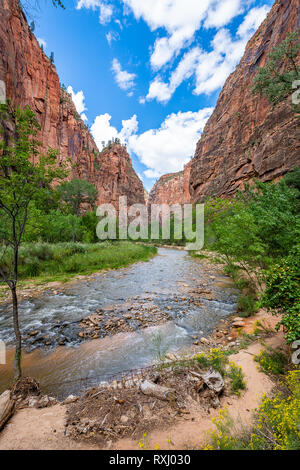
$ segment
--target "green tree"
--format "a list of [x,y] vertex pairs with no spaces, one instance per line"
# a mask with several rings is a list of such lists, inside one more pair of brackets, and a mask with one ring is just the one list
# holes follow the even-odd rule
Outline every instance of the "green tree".
[[70,208],[72,213],[78,217],[80,214],[80,208],[83,203],[87,203],[93,206],[95,204],[97,197],[97,190],[95,186],[87,181],[76,178],[68,182],[64,182],[56,189],[59,193],[61,198]]
[[[289,33],[285,39],[277,46],[272,51],[269,55],[269,59],[265,66],[260,68],[254,80],[253,93],[260,93],[267,97],[271,103],[275,104],[278,103],[293,92],[293,83],[300,79],[300,67],[297,65],[296,60],[300,49],[299,30],[293,33]],[[300,105],[294,105],[294,110],[296,113],[300,113]]]
[[285,175],[284,180],[287,185],[292,187],[298,190],[300,196],[300,167],[296,166],[293,171],[290,172]]
[[[2,104],[0,108],[0,215],[1,222],[0,231],[0,274],[1,280],[6,282],[11,292],[13,307],[13,322],[16,341],[16,349],[14,363],[14,375],[17,380],[21,375],[21,335],[19,327],[18,302],[17,290],[19,261],[19,251],[29,214],[31,204],[35,197],[51,184],[54,179],[60,178],[65,175],[63,168],[56,168],[56,161],[57,153],[50,149],[46,155],[40,155],[39,151],[40,143],[35,139],[39,126],[34,113],[29,107],[22,109],[13,107],[9,104]],[[6,263],[1,263],[4,258]]]

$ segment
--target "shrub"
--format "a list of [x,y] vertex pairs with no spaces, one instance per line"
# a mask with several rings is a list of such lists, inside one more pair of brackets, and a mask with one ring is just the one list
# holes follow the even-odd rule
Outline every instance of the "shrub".
[[286,355],[280,351],[270,348],[265,349],[267,350],[262,350],[258,355],[253,358],[260,366],[261,370],[267,374],[271,374],[276,375],[284,374],[286,365],[287,367],[288,361]]
[[240,313],[240,316],[247,317],[251,316],[252,315],[256,312],[257,312],[257,303],[253,295],[251,294],[245,295],[241,294],[238,300],[238,309]]
[[230,362],[229,367],[229,369],[227,373],[228,377],[231,379],[231,389],[234,394],[239,395],[241,390],[244,390],[246,387],[246,383],[244,378],[244,374],[241,367],[238,366],[232,362]]
[[269,310],[274,310],[274,313],[281,314],[283,319],[277,324],[277,330],[282,325],[287,333],[286,336],[287,341],[290,343],[300,338],[300,245],[297,245],[291,252],[289,256],[275,264],[271,269],[266,272],[266,288],[264,293],[261,298],[260,306],[265,307]]
[[294,371],[289,373],[285,381],[285,387],[283,391],[279,392],[272,398],[264,397],[254,417],[254,422],[250,430],[235,429],[233,419],[229,416],[227,408],[220,410],[218,417],[212,420],[217,429],[211,432],[207,443],[203,447],[203,449],[210,450],[300,450],[300,371]]
[[217,348],[212,348],[208,354],[206,355],[205,353],[201,353],[195,356],[196,361],[200,366],[200,367],[205,369],[211,367],[222,374],[225,375],[226,371],[226,366],[228,362],[228,358],[225,352]]

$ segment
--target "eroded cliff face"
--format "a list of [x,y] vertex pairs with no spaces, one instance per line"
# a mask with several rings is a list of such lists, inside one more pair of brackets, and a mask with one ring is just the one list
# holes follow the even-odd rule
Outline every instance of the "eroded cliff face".
[[254,77],[260,67],[265,65],[269,52],[280,42],[285,38],[287,32],[294,31],[300,27],[300,0],[277,0],[266,19],[247,45],[245,53],[234,73],[229,76],[220,94],[216,107],[205,128],[200,141],[198,142],[194,158],[191,165],[190,186],[191,197],[194,202],[203,200],[207,196],[230,196],[246,182],[254,178],[258,178],[263,181],[273,180],[280,177],[300,163],[300,144],[299,121],[292,112],[292,106],[291,97],[275,106],[270,105],[267,100],[253,95],[251,91]]
[[190,171],[191,167],[191,162],[186,165],[185,166],[184,170],[180,172],[167,174],[162,176],[156,183],[149,194],[148,205],[153,204],[167,204],[169,205],[178,204],[182,205],[190,202],[191,198],[189,190]]
[[136,174],[132,166],[132,162],[125,146],[118,144],[114,144],[108,149],[100,153],[95,159],[95,164],[94,181],[92,181],[98,189],[98,204],[111,203],[118,209],[119,205],[119,196],[127,196],[127,201],[128,205],[137,204],[145,204],[145,193],[143,185],[141,181]]
[[126,150],[120,146],[116,146],[107,153],[100,153],[88,129],[80,118],[70,95],[60,87],[59,78],[55,68],[40,47],[36,38],[31,32],[26,19],[19,7],[17,0],[0,0],[0,79],[5,83],[7,96],[13,104],[21,106],[29,105],[35,112],[41,127],[41,131],[38,137],[42,144],[43,150],[50,148],[58,149],[60,161],[66,162],[70,170],[69,179],[76,177],[88,180],[97,187],[99,195],[98,203],[105,202],[115,203],[120,195],[127,195],[131,203],[145,201],[140,195],[144,193],[143,186],[132,167],[131,160]]

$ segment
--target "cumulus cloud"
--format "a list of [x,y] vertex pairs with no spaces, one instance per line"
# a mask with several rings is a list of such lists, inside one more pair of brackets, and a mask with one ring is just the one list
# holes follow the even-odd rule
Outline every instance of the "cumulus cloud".
[[115,80],[119,87],[124,90],[129,90],[133,88],[135,84],[134,81],[136,77],[136,74],[127,72],[127,71],[122,69],[120,62],[115,58],[114,57],[112,64],[112,70],[114,74]]
[[150,85],[148,93],[146,97],[148,101],[155,99],[160,102],[165,103],[170,99],[175,91],[182,82],[193,76],[195,77],[195,85],[194,92],[196,95],[212,93],[222,86],[228,76],[235,68],[242,56],[247,42],[254,33],[266,16],[270,8],[266,6],[258,8],[254,8],[248,12],[238,30],[235,38],[233,38],[229,30],[225,28],[220,29],[215,35],[211,43],[211,51],[205,51],[197,46],[189,50],[183,57],[177,67],[171,74],[168,83],[164,82],[158,75]]
[[117,129],[110,124],[111,119],[111,115],[107,113],[102,115],[98,115],[95,119],[91,127],[91,132],[97,145],[100,150],[103,146],[103,141],[106,145],[106,143],[113,138],[118,137],[118,133]]
[[87,109],[85,103],[85,97],[82,90],[78,91],[77,93],[73,90],[72,86],[68,86],[67,91],[71,95],[77,111],[81,116],[81,117],[84,121],[88,121],[86,114],[83,112],[88,110]]
[[103,25],[105,25],[110,22],[113,15],[113,5],[112,5],[108,3],[104,0],[78,0],[75,8],[79,10],[83,8],[95,10],[95,9],[99,9],[99,22]]
[[123,0],[126,6],[130,8],[137,19],[143,18],[152,31],[162,28],[166,29],[167,35],[156,40],[151,58],[151,64],[154,69],[158,69],[171,60],[173,56],[179,53],[181,49],[188,46],[193,39],[196,32],[205,21],[206,27],[218,27],[226,25],[236,16],[241,13],[244,4],[248,4],[248,0],[153,0],[149,1],[141,0]]
[[158,129],[152,129],[140,134],[134,133],[128,137],[127,142],[129,150],[135,153],[143,164],[148,168],[144,173],[147,178],[155,178],[160,176],[165,173],[180,171],[186,163],[190,160],[194,153],[196,144],[200,137],[205,124],[214,109],[208,108],[196,112],[182,112],[174,113],[168,116]]
[[129,152],[134,153],[147,168],[143,174],[148,178],[155,178],[159,177],[163,174],[182,170],[184,165],[190,160],[194,153],[196,144],[200,137],[203,129],[207,120],[211,114],[214,108],[206,108],[196,112],[182,112],[174,113],[167,116],[158,129],[151,129],[145,132],[138,133],[138,123],[137,116],[133,115],[130,119],[122,121],[122,127],[120,133],[111,123],[111,117],[108,113],[97,116],[91,128],[92,134],[99,148],[103,148],[103,142],[107,143],[107,141],[117,137],[127,145]]

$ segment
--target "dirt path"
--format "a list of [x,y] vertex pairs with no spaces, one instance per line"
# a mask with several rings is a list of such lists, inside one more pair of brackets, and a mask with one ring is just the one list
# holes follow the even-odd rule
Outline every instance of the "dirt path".
[[[90,445],[76,442],[65,436],[64,430],[66,406],[56,405],[50,408],[40,409],[29,408],[21,410],[14,416],[0,435],[0,449],[77,449],[81,450],[96,449],[97,447]],[[262,395],[271,391],[273,383],[267,376],[259,371],[252,355],[258,354],[262,347],[260,343],[255,343],[231,357],[232,361],[241,366],[245,375],[247,388],[240,397],[225,397],[221,399],[221,407],[227,406],[229,412],[234,418],[237,423],[243,423],[244,427],[251,423],[252,413],[259,403]],[[196,413],[184,418],[173,427],[166,430],[157,430],[150,433],[145,440],[145,447],[152,450],[158,445],[160,449],[177,449],[198,448],[205,437],[207,431],[213,427],[211,420],[219,411],[214,409],[210,414],[202,412]],[[138,449],[138,442],[128,439],[123,439],[114,444],[112,448],[117,449]],[[283,334],[279,333],[265,342],[276,347],[283,345]]]

